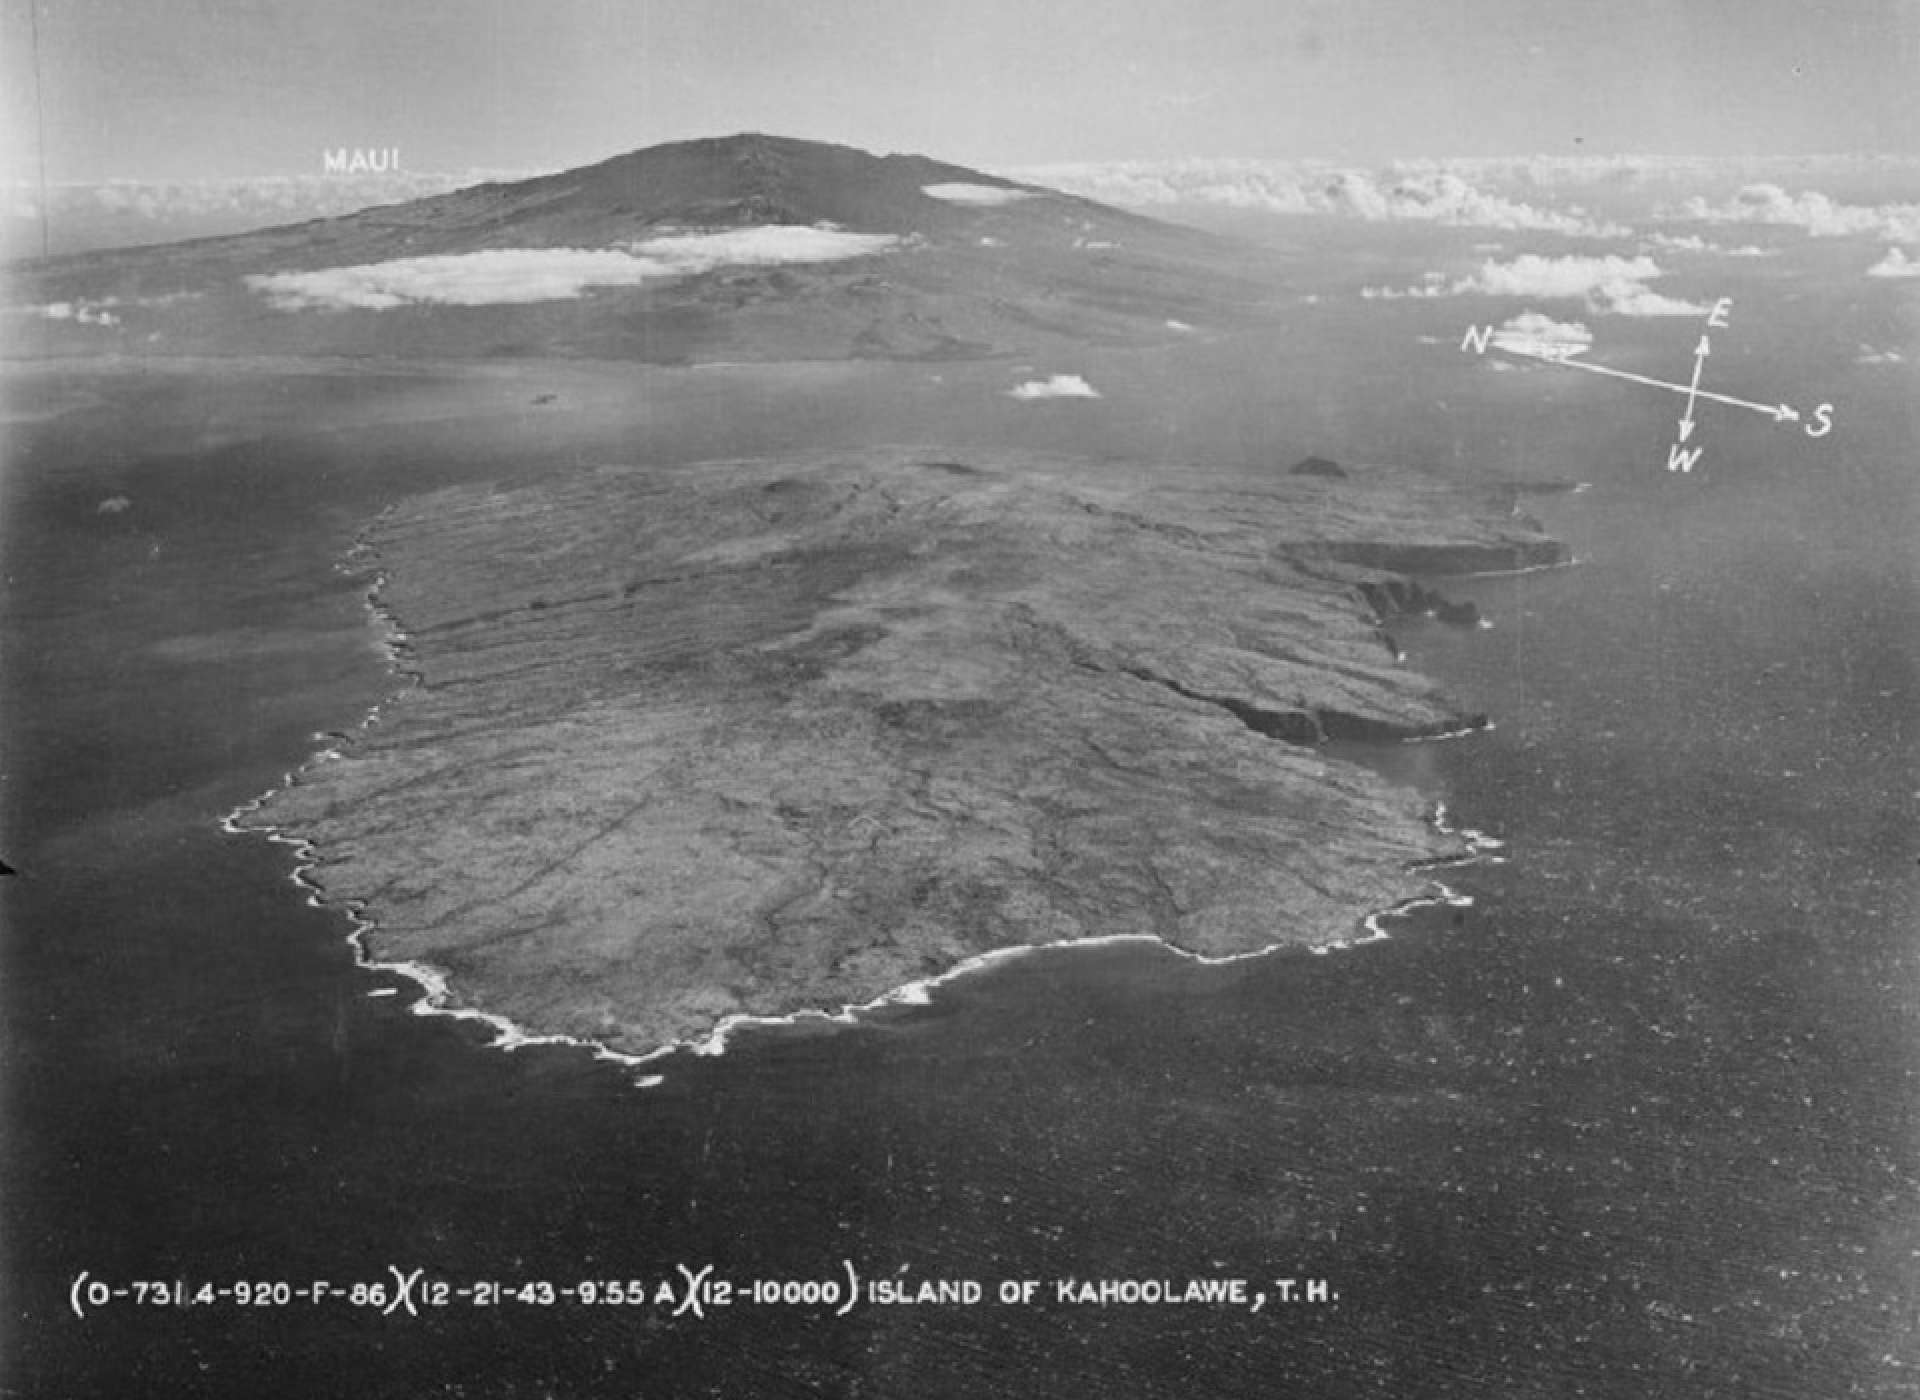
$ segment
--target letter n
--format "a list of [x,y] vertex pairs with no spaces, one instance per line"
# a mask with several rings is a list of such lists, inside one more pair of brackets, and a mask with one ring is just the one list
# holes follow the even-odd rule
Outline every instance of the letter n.
[[1668,470],[1678,472],[1691,472],[1695,464],[1703,453],[1703,448],[1684,449],[1678,444],[1672,444],[1669,451]]
[[1471,325],[1467,328],[1460,347],[1462,351],[1472,348],[1476,353],[1484,354],[1490,341],[1494,328],[1490,325],[1476,327]]

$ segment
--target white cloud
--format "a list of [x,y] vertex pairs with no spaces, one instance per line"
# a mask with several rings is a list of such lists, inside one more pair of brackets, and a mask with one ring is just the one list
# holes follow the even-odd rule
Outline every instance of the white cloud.
[[1035,400],[1057,398],[1099,398],[1099,393],[1080,375],[1056,374],[1045,380],[1033,380],[1025,382],[1008,391],[1011,397],[1022,400]]
[[1539,231],[1588,236],[1622,236],[1625,231],[1613,225],[1595,223],[1577,211],[1566,213],[1541,209],[1480,189],[1455,173],[1445,171],[1404,176],[1385,185],[1362,172],[1342,172],[1322,191],[1333,212],[1350,214],[1368,221],[1426,221],[1448,225],[1499,229],[1509,231]]
[[1878,278],[1905,278],[1920,277],[1920,260],[1910,259],[1900,247],[1889,247],[1881,260],[1868,268],[1866,275]]
[[99,300],[59,301],[32,308],[31,312],[45,319],[106,327],[118,326],[121,322],[118,315],[106,308],[120,304],[115,297]]
[[189,292],[176,292],[157,296],[125,298],[114,296],[56,301],[38,305],[17,305],[0,308],[5,314],[31,316],[49,320],[108,327],[123,325],[123,314],[129,308],[143,308],[164,306],[195,299],[200,294]]
[[1711,308],[1707,305],[1665,295],[1637,283],[1603,285],[1588,301],[1595,313],[1637,317],[1689,316],[1709,314]]
[[1124,162],[1052,165],[1020,170],[1020,178],[1116,205],[1147,206],[1196,203],[1288,213],[1315,213],[1301,181],[1324,177],[1326,169],[1244,160],[1198,160],[1175,162]]
[[1582,353],[1592,345],[1592,332],[1582,323],[1557,321],[1539,312],[1528,311],[1511,318],[1493,332],[1492,342],[1496,347],[1514,353],[1549,359],[1564,359]]
[[893,235],[848,233],[834,229],[796,225],[768,225],[701,233],[660,237],[630,245],[633,255],[667,262],[675,275],[689,275],[724,266],[807,264],[836,261],[879,253],[895,246],[900,240]]
[[1439,297],[1453,294],[1452,290],[1438,274],[1428,274],[1421,284],[1404,288],[1368,285],[1361,289],[1362,298],[1368,300],[1384,300],[1417,299]]
[[1812,190],[1793,195],[1777,184],[1760,183],[1744,186],[1732,198],[1717,205],[1696,196],[1681,204],[1678,217],[1710,223],[1744,223],[1800,227],[1815,237],[1872,236],[1889,241],[1920,242],[1920,204],[1848,205]]
[[966,205],[985,207],[1004,205],[1036,197],[1036,191],[997,186],[992,186],[960,182],[951,182],[923,186],[922,191],[927,195],[944,201]]
[[1854,362],[1862,366],[1896,365],[1905,363],[1905,355],[1897,349],[1878,350],[1871,346],[1862,344]]
[[520,304],[573,298],[594,287],[622,286],[707,272],[719,267],[819,263],[869,255],[894,246],[899,241],[891,235],[854,234],[803,226],[763,226],[656,238],[621,249],[500,249],[461,254],[433,255],[315,271],[247,276],[247,286],[265,295],[277,309],[386,309],[412,304],[469,305]]
[[612,250],[552,249],[504,249],[466,254],[428,256],[312,271],[247,276],[246,283],[280,310],[388,309],[419,303],[458,305],[527,303],[576,297],[592,286],[629,285],[670,275],[664,265]]
[[1455,293],[1584,300],[1590,312],[1597,315],[1651,316],[1705,314],[1709,308],[1653,292],[1645,283],[1664,274],[1652,258],[1644,255],[1629,258],[1610,255],[1595,257],[1573,256],[1552,258],[1526,253],[1508,263],[1486,262],[1475,275],[1454,284]]
[[1728,246],[1714,243],[1696,234],[1678,236],[1658,233],[1646,235],[1645,241],[1648,246],[1667,251],[1703,254],[1726,257],[1761,257],[1774,255],[1774,251],[1754,245]]
[[1651,257],[1644,255],[1628,258],[1615,255],[1550,257],[1526,253],[1509,262],[1486,261],[1476,273],[1448,284],[1440,273],[1426,273],[1421,283],[1407,288],[1363,287],[1363,299],[1396,299],[1470,295],[1582,300],[1591,314],[1637,317],[1706,314],[1708,307],[1657,293],[1644,284],[1665,274]]
[[100,500],[96,507],[96,514],[118,514],[130,509],[133,503],[130,497],[123,494],[117,494]]
[[1562,298],[1585,297],[1602,285],[1642,281],[1662,276],[1660,267],[1649,256],[1549,257],[1525,253],[1508,263],[1488,260],[1463,288],[1493,295],[1540,296]]

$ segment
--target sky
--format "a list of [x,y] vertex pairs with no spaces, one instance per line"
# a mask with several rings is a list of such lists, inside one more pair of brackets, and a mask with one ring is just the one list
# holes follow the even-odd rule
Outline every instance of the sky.
[[225,178],[320,173],[324,149],[395,149],[411,171],[542,170],[581,164],[662,141],[753,130],[924,154],[990,169],[1049,162],[1235,156],[1375,163],[1406,156],[1920,154],[1920,0],[292,0],[0,0],[7,178],[64,182]]

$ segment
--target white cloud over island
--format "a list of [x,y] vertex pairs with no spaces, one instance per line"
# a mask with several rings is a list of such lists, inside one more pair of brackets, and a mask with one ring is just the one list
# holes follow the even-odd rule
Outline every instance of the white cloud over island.
[[931,197],[953,203],[984,207],[999,206],[1038,197],[1036,191],[1000,186],[992,186],[960,182],[950,182],[923,186],[921,191]]
[[701,274],[724,266],[774,266],[838,261],[886,251],[900,241],[892,235],[858,234],[800,225],[771,225],[655,238],[620,249],[539,248],[486,250],[460,254],[432,255],[344,267],[247,276],[246,285],[281,310],[389,309],[410,305],[500,305],[571,299],[593,288],[623,286]]

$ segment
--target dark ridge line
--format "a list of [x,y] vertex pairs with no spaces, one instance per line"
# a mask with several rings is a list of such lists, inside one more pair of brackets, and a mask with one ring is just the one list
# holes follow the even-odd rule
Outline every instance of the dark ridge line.
[[1189,699],[1223,709],[1255,733],[1302,747],[1317,747],[1330,742],[1373,742],[1396,743],[1485,728],[1490,723],[1484,714],[1467,715],[1455,721],[1413,726],[1401,725],[1329,709],[1315,709],[1284,711],[1267,709],[1235,698],[1202,693],[1142,667],[1128,666],[1120,669],[1133,677],[1160,686]]
[[1305,747],[1315,747],[1324,742],[1327,737],[1318,715],[1311,711],[1286,711],[1268,710],[1238,699],[1199,692],[1169,678],[1137,666],[1125,666],[1121,670],[1137,679],[1158,685],[1186,698],[1225,710],[1250,729],[1267,737]]

